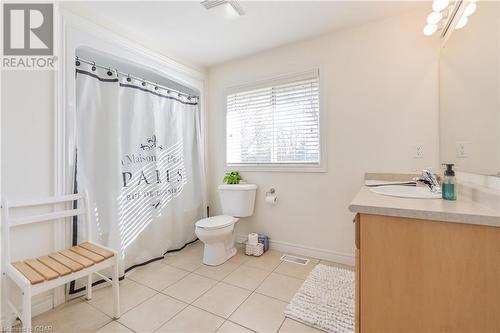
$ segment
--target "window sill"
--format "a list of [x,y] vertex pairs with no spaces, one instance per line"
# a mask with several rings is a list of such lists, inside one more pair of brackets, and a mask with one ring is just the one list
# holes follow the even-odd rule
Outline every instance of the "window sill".
[[278,172],[301,173],[327,173],[327,168],[323,165],[303,165],[305,164],[283,165],[278,164],[272,165],[267,165],[235,164],[224,165],[224,171],[227,172],[231,171],[254,172]]

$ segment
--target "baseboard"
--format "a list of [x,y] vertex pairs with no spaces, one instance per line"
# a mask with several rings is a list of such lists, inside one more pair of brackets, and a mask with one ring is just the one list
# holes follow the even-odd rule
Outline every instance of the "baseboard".
[[47,295],[37,300],[33,299],[32,308],[32,317],[34,317],[50,310],[54,307],[53,299],[53,295]]
[[[321,259],[335,262],[340,263],[346,265],[355,266],[355,259],[354,255],[350,254],[342,253],[334,251],[322,249],[301,245],[270,239],[270,249],[291,254],[299,255]],[[236,242],[240,243],[244,243],[247,239],[247,235],[237,235]]]

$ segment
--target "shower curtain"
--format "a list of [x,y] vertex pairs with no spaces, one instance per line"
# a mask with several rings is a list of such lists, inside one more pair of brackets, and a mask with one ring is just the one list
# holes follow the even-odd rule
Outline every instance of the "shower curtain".
[[[196,239],[194,231],[196,221],[204,215],[206,205],[203,154],[201,138],[200,110],[197,97],[186,96],[83,63],[76,67],[76,105],[75,190],[79,192],[87,191],[90,199],[90,220],[93,226],[91,240],[119,251],[121,276],[127,268],[162,256],[166,251],[179,248]],[[87,239],[86,230],[79,220],[73,229],[73,243]]]

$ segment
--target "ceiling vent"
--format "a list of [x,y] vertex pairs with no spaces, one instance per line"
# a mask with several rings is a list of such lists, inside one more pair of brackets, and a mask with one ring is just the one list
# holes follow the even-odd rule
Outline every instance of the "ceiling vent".
[[239,16],[243,16],[245,13],[243,9],[240,4],[236,1],[220,0],[204,0],[206,1],[201,1],[200,4],[208,10],[209,10],[216,7],[225,5],[227,4],[232,7],[232,8]]

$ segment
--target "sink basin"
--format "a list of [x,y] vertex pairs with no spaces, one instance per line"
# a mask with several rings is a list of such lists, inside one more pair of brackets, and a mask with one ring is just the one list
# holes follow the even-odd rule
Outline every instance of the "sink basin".
[[429,188],[425,187],[407,186],[403,186],[392,185],[388,186],[383,186],[377,187],[370,189],[375,193],[390,196],[408,198],[433,199],[441,198],[441,193],[435,193],[431,192]]

